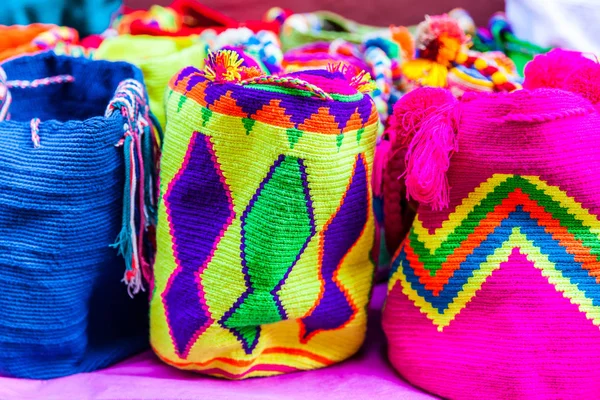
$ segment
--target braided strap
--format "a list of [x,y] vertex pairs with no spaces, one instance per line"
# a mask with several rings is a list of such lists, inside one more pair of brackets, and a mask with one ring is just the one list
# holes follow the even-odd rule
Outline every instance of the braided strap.
[[502,91],[513,92],[511,91],[522,89],[521,84],[512,80],[512,77],[501,69],[493,62],[486,60],[475,53],[463,53],[458,54],[456,61],[457,64],[463,65],[468,68],[474,68],[482,75],[490,79],[494,85],[495,89],[498,91]]
[[8,89],[7,77],[5,72],[0,66],[0,121],[6,120],[8,113],[8,109],[12,100],[10,92]]
[[7,82],[7,86],[10,88],[19,88],[23,89],[30,88],[36,88],[42,86],[47,86],[53,84],[71,83],[75,81],[75,78],[71,75],[58,75],[55,76],[37,79],[29,81],[23,80],[12,80]]
[[305,90],[318,97],[324,100],[332,100],[332,97],[322,89],[315,85],[301,79],[284,77],[270,76],[259,76],[237,82],[241,85],[260,84],[268,84],[286,87],[289,88]]
[[[71,75],[60,75],[32,80],[31,81],[23,80],[14,80],[8,81],[5,71],[0,66],[0,121],[6,120],[10,117],[8,112],[12,99],[11,94],[9,89],[15,88],[22,89],[36,88],[41,86],[45,86],[53,84],[72,83],[76,79]],[[41,122],[39,118],[34,118],[30,121],[31,135],[32,143],[37,150],[40,146],[39,126]]]
[[123,281],[128,286],[128,292],[131,297],[141,291],[145,291],[142,277],[152,285],[152,276],[150,268],[151,260],[145,253],[149,231],[149,227],[156,224],[156,214],[157,194],[153,179],[157,176],[157,167],[153,162],[153,153],[157,151],[154,141],[153,127],[145,92],[144,87],[139,81],[128,79],[121,82],[118,86],[114,96],[107,108],[105,116],[109,117],[118,112],[125,119],[124,136],[116,146],[123,147],[125,160],[125,182],[123,202],[122,227],[116,242],[114,246],[125,259],[126,265]]

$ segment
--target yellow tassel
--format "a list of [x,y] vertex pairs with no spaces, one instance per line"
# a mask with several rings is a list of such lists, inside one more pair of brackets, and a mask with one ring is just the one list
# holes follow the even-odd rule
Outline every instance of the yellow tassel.
[[416,59],[407,62],[402,65],[402,71],[404,75],[408,80],[417,82],[423,86],[440,87],[447,87],[447,77],[448,71],[446,67],[434,61],[425,59]]
[[237,52],[230,50],[219,50],[218,52],[210,52],[205,62],[204,75],[209,80],[219,82],[238,82],[242,80],[264,75],[262,72],[255,67],[248,68],[246,67],[242,67],[243,61]]
[[340,62],[335,64],[329,64],[326,69],[330,72],[338,72],[342,73],[352,87],[354,87],[358,91],[362,93],[369,93],[375,90],[377,87],[370,74],[367,72],[355,66]]

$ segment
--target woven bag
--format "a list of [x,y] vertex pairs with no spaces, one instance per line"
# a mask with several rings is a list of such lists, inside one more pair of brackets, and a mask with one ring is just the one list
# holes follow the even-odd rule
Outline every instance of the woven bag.
[[192,66],[203,67],[206,53],[205,44],[193,37],[183,37],[179,38],[123,35],[105,39],[94,54],[94,58],[115,61],[127,61],[139,67],[142,71],[150,100],[151,110],[157,118],[163,129],[166,123],[164,98],[168,83],[172,76],[186,66]]
[[[371,34],[378,31],[385,31],[386,27],[378,27],[360,24],[354,21],[345,18],[338,14],[327,11],[319,11],[308,13],[302,13],[282,16],[270,9],[267,13],[268,17],[278,20],[282,23],[280,35],[283,50],[287,51],[308,44],[318,42],[331,42],[337,39],[341,39],[353,43],[361,43]],[[283,11],[276,7],[276,11]]]
[[[420,204],[411,230],[394,257],[383,323],[388,340],[390,361],[400,374],[413,384],[441,397],[454,399],[565,398],[597,398],[600,391],[597,368],[600,363],[600,187],[600,116],[595,106],[600,98],[596,83],[596,95],[590,95],[591,80],[577,93],[554,89],[521,90],[508,94],[467,94],[457,101],[446,90],[429,88],[417,89],[400,100],[395,110],[397,140],[404,143],[406,170],[402,176],[409,196]],[[583,74],[576,73],[571,79],[576,82]]]
[[279,374],[331,365],[353,355],[363,342],[366,329],[366,309],[375,268],[369,258],[374,231],[369,183],[378,121],[375,105],[365,91],[373,86],[367,81],[352,81],[340,72],[310,71],[274,77],[256,75],[258,69],[236,67],[239,58],[233,51],[223,51],[210,55],[204,71],[186,67],[171,82],[167,109],[169,122],[165,138],[161,168],[161,198],[157,236],[158,250],[155,271],[155,289],[151,304],[151,344],[161,360],[176,367],[232,379]]
[[252,21],[240,22],[216,10],[206,6],[197,0],[174,0],[168,7],[151,9],[147,11],[133,11],[133,19],[126,14],[123,18],[123,22],[128,26],[125,30],[135,35],[170,36],[182,36],[197,35],[209,29],[218,33],[230,28],[246,27],[255,32],[262,30],[269,30],[275,33],[279,33],[279,23],[274,22]]
[[58,45],[70,46],[78,43],[79,37],[77,31],[71,28],[36,23],[30,25],[20,26],[22,25],[6,26],[0,25],[0,61],[26,54],[36,53],[42,51],[53,49]]
[[[121,282],[123,275],[132,295],[141,289],[142,260],[145,252],[145,226],[152,223],[152,144],[145,95],[140,71],[132,65],[58,56],[48,52],[33,56],[21,57],[5,63],[1,72],[0,145],[0,336],[0,375],[45,379],[103,368],[148,347],[147,301],[141,296],[132,300]],[[118,237],[118,249],[113,245]],[[120,249],[126,259],[118,255]]]
[[283,65],[287,72],[291,72],[309,69],[325,68],[332,63],[342,63],[348,65],[348,68],[353,68],[369,72],[375,81],[376,87],[371,96],[374,100],[378,110],[382,124],[380,126],[381,133],[388,119],[388,111],[396,99],[401,96],[395,85],[400,83],[401,68],[398,61],[400,48],[397,43],[386,37],[391,35],[383,30],[379,35],[371,34],[369,38],[359,45],[340,39],[330,42],[316,42],[293,49],[284,54]]

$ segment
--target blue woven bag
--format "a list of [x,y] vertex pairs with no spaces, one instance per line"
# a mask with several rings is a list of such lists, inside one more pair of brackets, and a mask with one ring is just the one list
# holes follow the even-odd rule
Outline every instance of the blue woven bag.
[[26,25],[37,22],[68,26],[77,29],[82,37],[92,34],[99,34],[109,27],[111,21],[118,11],[123,2],[120,0],[7,0],[1,0],[0,24],[7,25]]
[[[141,72],[130,64],[67,57],[48,52],[33,56],[18,58],[3,64],[0,73],[0,185],[0,375],[45,379],[103,368],[148,347],[147,300],[142,296],[129,296],[143,289],[141,276],[150,253],[146,247],[147,228],[153,224],[154,199],[152,178],[156,168],[152,156],[156,145]],[[129,289],[121,283],[124,272]]]

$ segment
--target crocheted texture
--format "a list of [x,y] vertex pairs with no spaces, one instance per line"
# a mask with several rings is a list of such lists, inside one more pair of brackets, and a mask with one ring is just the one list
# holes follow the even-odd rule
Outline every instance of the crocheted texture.
[[[141,91],[140,96],[145,99],[140,71],[132,65],[58,56],[49,52],[30,57],[23,57],[4,63],[12,100],[8,108],[9,120],[0,122],[3,139],[0,144],[0,237],[0,375],[46,379],[102,368],[144,349],[147,345],[146,300],[141,296],[132,300],[121,282],[127,264],[112,246],[122,229],[124,198],[129,198],[129,182],[142,180],[136,178],[147,165],[134,163],[133,169],[126,164],[130,150],[127,143],[134,135],[123,130],[126,123],[132,126],[132,131],[144,121],[123,116],[120,111],[104,116],[108,106],[121,98],[120,83],[134,82]],[[134,150],[143,152],[143,160],[151,162],[151,151],[138,148]],[[20,81],[34,81],[35,85],[11,85]],[[138,215],[143,211],[131,203],[131,209]],[[142,192],[133,189],[134,200]]]
[[369,39],[360,45],[349,42],[342,39],[337,39],[330,43],[324,42],[318,42],[305,45],[286,52],[284,56],[283,65],[288,72],[320,68],[329,68],[331,64],[335,64],[344,71],[348,71],[352,76],[360,76],[360,71],[367,71],[373,78],[375,85],[370,91],[378,110],[382,124],[380,126],[380,134],[382,132],[388,117],[388,111],[391,105],[391,93],[399,93],[394,85],[394,72],[400,68],[397,60],[399,52],[399,46],[390,39],[385,38],[383,34],[379,35],[372,34]]
[[306,44],[317,42],[331,42],[337,39],[341,39],[355,43],[361,43],[373,32],[386,30],[388,28],[370,26],[359,24],[353,21],[346,19],[340,15],[326,11],[319,11],[311,13],[294,14],[286,18],[281,28],[280,37],[283,51],[291,50]]
[[[560,398],[567,393],[575,398],[595,397],[600,391],[600,385],[594,371],[600,359],[600,292],[600,210],[599,185],[596,176],[600,163],[600,116],[589,101],[575,94],[556,90],[541,89],[508,94],[471,94],[455,105],[460,115],[456,130],[458,150],[451,158],[447,176],[450,189],[447,207],[435,212],[428,204],[421,204],[409,234],[395,255],[383,323],[389,342],[389,359],[402,375],[412,383],[444,398],[467,399],[474,393],[485,399],[526,398]],[[410,95],[432,97],[418,90]],[[436,365],[435,377],[430,376],[431,365]]]
[[[151,303],[151,343],[160,359],[176,367],[232,379],[270,375],[328,366],[355,354],[364,339],[367,305],[374,267],[369,258],[374,232],[369,183],[378,119],[372,99],[349,84],[342,72],[310,71],[247,83],[210,80],[196,68],[185,68],[171,81],[168,104],[169,123],[163,150],[158,232],[158,255],[155,271],[155,289]],[[330,98],[324,98],[310,87],[317,87]]]
[[121,36],[105,39],[95,53],[93,58],[117,61],[127,61],[139,67],[142,71],[149,97],[151,110],[157,118],[162,128],[166,125],[165,107],[164,98],[169,79],[181,69],[187,66],[203,67],[206,54],[205,45],[193,37],[172,38],[166,37],[160,37],[121,35]]

